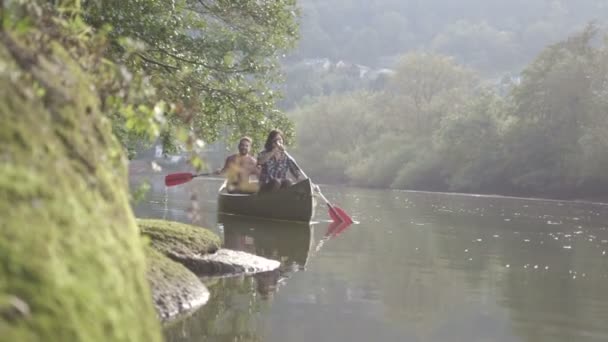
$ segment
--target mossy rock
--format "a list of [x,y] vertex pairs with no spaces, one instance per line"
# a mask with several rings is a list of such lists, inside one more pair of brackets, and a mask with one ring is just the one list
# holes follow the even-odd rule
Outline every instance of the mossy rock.
[[136,219],[143,235],[150,238],[152,247],[164,254],[175,260],[179,260],[197,258],[203,255],[216,252],[221,247],[221,240],[216,234],[206,229],[182,223],[162,220],[148,219]]
[[[160,325],[155,315],[146,273],[142,240],[128,201],[126,160],[120,146],[112,134],[109,121],[99,110],[99,101],[85,72],[58,43],[48,42],[43,52],[36,46],[21,46],[13,41],[10,45],[0,43],[0,193],[0,337],[3,341],[159,341],[161,337]],[[26,66],[15,61],[22,55],[33,56]]]
[[148,280],[151,285],[153,299],[155,304],[158,316],[163,320],[175,317],[176,315],[189,312],[199,307],[207,302],[209,298],[209,292],[196,275],[189,271],[185,266],[173,261],[155,249],[146,247],[147,275]]

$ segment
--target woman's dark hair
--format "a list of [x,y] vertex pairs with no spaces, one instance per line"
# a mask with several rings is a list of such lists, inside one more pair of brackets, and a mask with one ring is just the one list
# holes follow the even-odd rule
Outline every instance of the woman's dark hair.
[[271,151],[273,147],[273,142],[276,137],[279,136],[283,137],[283,133],[279,130],[277,129],[273,129],[269,134],[265,143],[264,147],[266,151]]

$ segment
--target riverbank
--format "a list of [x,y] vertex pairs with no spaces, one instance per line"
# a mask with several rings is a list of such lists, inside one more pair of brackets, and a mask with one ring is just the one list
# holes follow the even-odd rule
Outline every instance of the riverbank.
[[207,278],[233,276],[244,274],[267,273],[277,272],[281,262],[268,259],[244,252],[222,249],[221,240],[217,235],[206,229],[182,223],[161,220],[145,219],[138,219],[137,223],[144,238],[148,240],[148,245],[146,249],[147,271],[147,278],[151,286],[152,296],[158,317],[163,321],[170,320],[178,316],[194,311],[206,303],[209,298],[209,291],[201,281],[200,277]]

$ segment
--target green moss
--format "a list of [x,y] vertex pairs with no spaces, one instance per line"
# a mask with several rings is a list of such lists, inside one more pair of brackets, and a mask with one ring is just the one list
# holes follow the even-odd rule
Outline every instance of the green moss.
[[215,252],[220,248],[221,244],[220,238],[212,232],[206,229],[181,223],[161,220],[143,219],[138,219],[137,221],[142,233],[150,238],[152,247],[166,255],[175,258],[181,259]]
[[[20,70],[4,46],[0,45],[0,183],[0,296],[0,334],[5,341],[160,341],[160,326],[154,314],[150,291],[145,276],[145,262],[141,238],[128,203],[126,163],[103,115],[98,110],[98,101],[85,75],[60,47],[55,45],[31,70]],[[37,96],[31,74],[51,87],[44,98]],[[15,302],[24,304],[25,309],[15,307]]]
[[188,310],[203,304],[207,301],[209,294],[207,290],[198,277],[181,264],[173,261],[161,253],[150,247],[146,248],[147,270],[147,277],[151,285],[154,301],[156,305],[158,315],[163,319]]

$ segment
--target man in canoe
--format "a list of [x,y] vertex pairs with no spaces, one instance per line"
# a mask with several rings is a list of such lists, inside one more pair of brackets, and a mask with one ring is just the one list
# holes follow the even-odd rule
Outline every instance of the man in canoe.
[[221,169],[216,171],[215,174],[222,174],[226,176],[227,180],[227,189],[229,193],[254,193],[258,191],[258,184],[250,182],[250,176],[254,175],[259,177],[259,168],[256,160],[250,153],[252,143],[252,139],[246,136],[239,139],[238,149],[238,153],[232,155],[226,158],[224,167]]
[[305,178],[305,176],[293,158],[287,153],[283,144],[282,132],[279,130],[272,130],[269,134],[265,143],[263,151],[259,153],[257,163],[261,167],[259,178],[260,191],[273,191],[291,186],[293,183],[287,176],[288,170],[297,181]]

